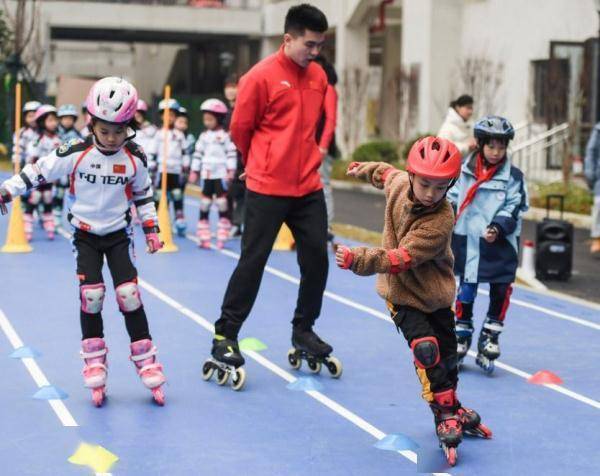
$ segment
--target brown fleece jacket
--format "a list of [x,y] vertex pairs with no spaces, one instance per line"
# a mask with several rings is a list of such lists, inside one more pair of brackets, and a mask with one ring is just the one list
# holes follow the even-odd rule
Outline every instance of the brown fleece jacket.
[[382,248],[371,248],[361,247],[351,248],[354,255],[351,270],[358,275],[370,275],[378,273],[376,290],[380,296],[393,304],[410,306],[427,313],[452,306],[455,298],[455,279],[453,273],[454,258],[450,246],[454,220],[454,212],[445,198],[433,207],[426,208],[413,201],[407,172],[397,170],[385,163],[366,162],[359,165],[356,169],[356,176],[370,182],[377,188],[384,189],[386,198],[385,220],[383,229]]

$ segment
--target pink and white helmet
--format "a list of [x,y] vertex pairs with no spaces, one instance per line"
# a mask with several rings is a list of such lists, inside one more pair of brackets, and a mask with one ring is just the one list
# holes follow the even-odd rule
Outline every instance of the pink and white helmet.
[[118,77],[105,77],[94,84],[91,88],[86,100],[87,112],[93,117],[106,122],[118,124],[124,124],[130,122],[134,116],[137,108],[138,96],[137,92],[134,86],[127,81]]
[[217,99],[207,99],[201,104],[200,108],[201,112],[209,112],[215,114],[223,115],[227,114],[228,110],[227,106],[221,101]]
[[34,120],[36,121],[36,122],[41,120],[42,119],[47,115],[51,113],[56,114],[57,114],[57,109],[53,106],[49,104],[44,104],[40,106],[35,110]]
[[147,112],[148,110],[148,106],[146,102],[144,100],[140,99],[137,101],[137,105],[136,110],[138,111]]

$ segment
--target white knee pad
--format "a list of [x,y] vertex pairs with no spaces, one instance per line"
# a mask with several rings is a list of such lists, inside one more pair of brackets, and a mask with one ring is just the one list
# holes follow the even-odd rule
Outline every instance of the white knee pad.
[[175,201],[179,201],[183,199],[183,196],[182,191],[180,188],[176,188],[171,190],[171,195],[173,200]]
[[215,201],[217,205],[218,209],[218,211],[222,213],[227,211],[228,207],[227,198],[225,197],[218,197]]
[[212,203],[212,199],[207,197],[205,197],[203,196],[200,201],[200,211],[204,212],[208,212]]
[[116,287],[116,297],[119,307],[122,312],[131,312],[139,309],[142,305],[141,299],[137,283],[130,281],[131,282],[126,282]]
[[34,189],[35,190],[31,190],[30,194],[29,203],[33,205],[35,205],[39,204],[42,198],[42,192],[38,190]]
[[105,287],[103,283],[98,283],[96,284],[88,284],[80,286],[81,308],[84,312],[91,314],[96,314],[102,311],[105,294]]
[[53,200],[53,191],[51,190],[44,190],[42,193],[42,199],[44,204],[51,204]]

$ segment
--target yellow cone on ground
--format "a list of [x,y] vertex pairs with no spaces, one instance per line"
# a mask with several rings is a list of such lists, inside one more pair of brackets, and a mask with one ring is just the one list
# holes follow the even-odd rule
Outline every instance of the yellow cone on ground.
[[161,132],[163,135],[163,158],[161,172],[161,194],[158,211],[158,216],[160,232],[160,238],[164,245],[158,252],[177,252],[178,248],[173,241],[167,196],[167,169],[166,165],[169,148],[169,136],[168,121],[170,110],[169,105],[169,101],[171,97],[171,90],[170,85],[166,85],[164,92],[165,107],[163,113],[163,127]]
[[70,463],[89,467],[96,473],[105,473],[109,472],[111,468],[119,459],[116,455],[99,445],[92,445],[85,443],[81,443],[75,452],[68,460]]
[[165,190],[162,191],[158,209],[158,217],[160,232],[160,238],[164,245],[158,252],[177,252],[178,248],[173,241],[171,225],[168,207],[167,195]]
[[291,232],[288,226],[284,223],[281,228],[274,243],[273,250],[280,251],[292,251],[295,247],[295,241]]
[[0,251],[4,253],[27,253],[33,251],[27,240],[25,235],[24,224],[21,206],[21,201],[20,197],[16,197],[12,205],[6,240],[5,244]]
[[[31,252],[32,248],[27,241],[25,234],[23,217],[20,197],[15,197],[11,208],[11,212],[5,245],[0,250],[5,253],[24,253]],[[15,88],[15,156],[20,158],[20,134],[21,124],[20,120],[21,102],[21,85],[18,81]],[[17,174],[20,172],[20,161],[16,159],[14,167],[14,173]]]

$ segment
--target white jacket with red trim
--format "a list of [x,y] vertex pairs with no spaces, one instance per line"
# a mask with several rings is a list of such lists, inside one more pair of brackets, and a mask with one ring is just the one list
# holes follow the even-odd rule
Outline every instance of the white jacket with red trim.
[[65,175],[70,175],[69,213],[68,220],[76,228],[101,236],[126,228],[131,220],[130,204],[132,200],[136,206],[139,216],[145,227],[156,226],[158,222],[153,197],[152,187],[147,169],[147,161],[141,148],[133,142],[127,142],[118,152],[108,155],[103,153],[94,145],[92,136],[84,141],[66,144],[34,163],[26,165],[21,173],[5,181],[2,185],[12,196],[19,196],[29,189],[45,183],[53,181]]

